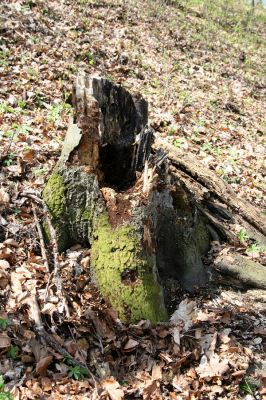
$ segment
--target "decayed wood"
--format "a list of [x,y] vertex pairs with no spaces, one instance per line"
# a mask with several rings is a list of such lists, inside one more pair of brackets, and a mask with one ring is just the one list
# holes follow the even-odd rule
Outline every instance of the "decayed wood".
[[185,154],[180,150],[160,139],[156,139],[154,146],[155,150],[161,148],[165,150],[170,161],[177,169],[183,171],[190,177],[209,191],[209,195],[220,200],[229,207],[231,208],[234,213],[238,213],[250,224],[265,236],[266,236],[266,219],[263,215],[259,214],[255,207],[254,207],[242,199],[238,198],[236,194],[226,183],[210,170],[202,165],[194,155]]
[[158,139],[153,143],[154,131],[147,127],[147,102],[140,96],[131,96],[129,92],[105,79],[81,74],[74,83],[74,121],[70,124],[59,161],[42,194],[50,211],[52,221],[61,251],[78,242],[91,245],[91,267],[103,295],[109,299],[123,320],[134,321],[143,318],[148,318],[155,322],[166,317],[162,287],[167,279],[176,279],[186,289],[191,291],[207,282],[207,274],[202,259],[209,249],[211,240],[236,241],[236,237],[230,230],[230,224],[237,214],[259,232],[266,233],[263,219],[252,206],[237,198],[236,194],[215,174],[201,165],[194,156],[187,155]]
[[243,284],[244,287],[254,287],[260,289],[266,289],[266,267],[255,261],[249,258],[235,252],[229,251],[231,252],[223,252],[218,256],[214,262],[215,269],[225,276],[230,276],[238,281]]

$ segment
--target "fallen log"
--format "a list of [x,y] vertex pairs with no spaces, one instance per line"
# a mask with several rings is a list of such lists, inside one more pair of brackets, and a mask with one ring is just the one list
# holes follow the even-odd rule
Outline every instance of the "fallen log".
[[259,213],[257,209],[244,200],[239,198],[233,190],[213,172],[200,163],[194,156],[187,154],[183,154],[181,150],[177,149],[173,146],[164,142],[160,139],[157,139],[154,147],[158,149],[164,149],[167,153],[168,158],[175,167],[186,174],[203,187],[208,190],[204,193],[205,197],[212,197],[221,201],[225,205],[229,207],[235,213],[237,213],[245,220],[257,230],[265,236],[266,236],[266,219],[264,215]]
[[266,267],[255,261],[249,258],[235,252],[229,251],[231,252],[221,252],[214,262],[214,266],[216,270],[223,275],[227,277],[237,279],[238,282],[242,283],[243,287],[252,287],[260,289],[266,289]]
[[129,92],[105,79],[81,74],[75,81],[73,93],[74,121],[69,126],[60,158],[43,192],[43,197],[50,211],[57,237],[59,250],[63,251],[73,244],[82,243],[91,247],[91,270],[102,294],[111,302],[122,320],[134,322],[144,318],[154,322],[167,319],[166,295],[163,291],[164,283],[169,278],[177,281],[186,290],[193,291],[207,283],[208,277],[202,258],[208,251],[212,240],[233,242],[238,240],[229,228],[239,209],[241,218],[263,237],[264,231],[262,220],[253,206],[245,206],[222,181],[193,158],[183,155],[154,137],[154,132],[147,127],[148,115],[148,103],[140,96],[131,96]]

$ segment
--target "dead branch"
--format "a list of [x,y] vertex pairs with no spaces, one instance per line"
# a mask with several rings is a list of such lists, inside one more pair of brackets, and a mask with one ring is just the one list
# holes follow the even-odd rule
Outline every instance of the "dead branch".
[[32,202],[32,207],[34,218],[39,237],[40,244],[42,257],[44,261],[44,265],[45,265],[47,271],[49,272],[49,264],[47,256],[43,234],[41,226],[39,222],[37,214],[36,207],[33,201]]
[[66,298],[63,292],[62,281],[60,271],[61,270],[59,260],[59,255],[58,246],[56,238],[56,233],[52,223],[49,215],[49,211],[47,206],[43,200],[35,194],[27,192],[22,192],[21,196],[29,198],[42,206],[43,210],[45,211],[46,219],[48,226],[50,234],[51,240],[51,244],[53,255],[54,265],[53,274],[53,279],[57,290],[57,294],[65,311],[68,318],[70,317],[70,313]]

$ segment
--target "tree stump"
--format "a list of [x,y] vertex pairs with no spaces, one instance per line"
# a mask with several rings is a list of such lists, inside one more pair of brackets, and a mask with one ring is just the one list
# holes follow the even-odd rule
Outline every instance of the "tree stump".
[[[147,126],[148,116],[148,103],[139,95],[133,96],[125,89],[103,78],[91,77],[81,74],[75,82],[73,92],[74,120],[69,126],[60,158],[43,192],[43,197],[49,209],[57,235],[59,250],[63,251],[73,244],[80,243],[91,246],[91,270],[103,296],[109,300],[123,321],[134,322],[148,318],[154,323],[167,320],[166,299],[163,291],[164,283],[169,278],[176,280],[184,289],[192,291],[207,283],[207,274],[202,259],[209,249],[212,239],[235,240],[224,220],[232,218],[228,204],[224,206],[204,197],[206,190],[202,185],[204,170],[199,168],[197,172],[201,180],[191,179],[194,166],[186,162],[186,172],[178,167],[179,155],[175,155],[154,139],[154,132]],[[205,171],[205,177],[210,183],[210,173]],[[223,214],[223,218],[216,217],[218,211]],[[213,192],[218,178],[214,177]],[[221,186],[218,187],[221,201]]]

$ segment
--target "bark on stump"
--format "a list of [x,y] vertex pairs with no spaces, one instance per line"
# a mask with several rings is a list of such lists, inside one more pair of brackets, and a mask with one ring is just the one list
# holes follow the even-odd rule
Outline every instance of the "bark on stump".
[[[186,289],[191,291],[207,282],[207,275],[201,258],[208,251],[211,240],[219,238],[234,241],[235,237],[231,233],[224,221],[217,217],[217,210],[232,218],[227,203],[223,206],[215,201],[207,200],[202,193],[206,194],[200,167],[196,170],[201,180],[191,179],[194,166],[185,158],[186,170],[182,169],[182,159],[173,153],[172,148],[167,150],[168,154],[162,149],[164,145],[154,139],[153,131],[147,127],[148,113],[148,103],[140,96],[132,96],[125,89],[99,77],[89,77],[83,74],[76,79],[73,92],[74,122],[70,124],[59,161],[44,190],[43,197],[50,211],[57,234],[59,249],[63,251],[76,242],[91,245],[91,268],[101,292],[112,304],[123,321],[135,322],[141,319],[149,319],[154,322],[168,319],[162,287],[166,279],[170,278],[176,280]],[[210,175],[205,170],[205,177],[210,183]],[[219,180],[219,191],[222,186]]]

